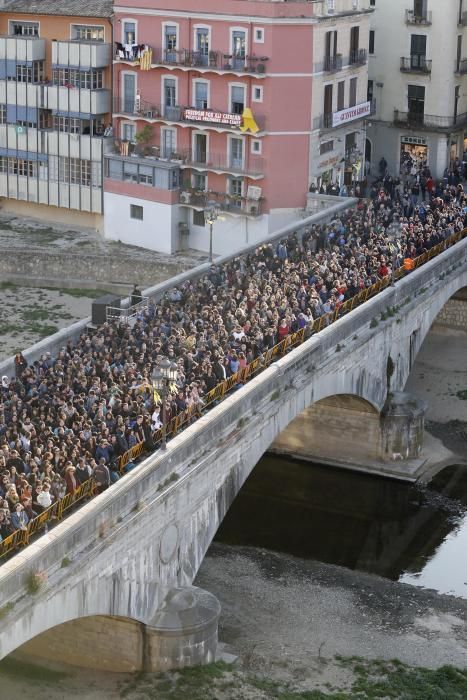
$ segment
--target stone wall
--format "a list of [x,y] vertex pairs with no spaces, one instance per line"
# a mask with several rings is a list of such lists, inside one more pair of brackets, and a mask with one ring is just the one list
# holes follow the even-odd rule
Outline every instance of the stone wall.
[[151,286],[176,275],[186,270],[187,264],[175,257],[164,263],[145,260],[142,256],[138,258],[101,255],[72,254],[65,252],[55,252],[33,249],[21,253],[17,250],[10,251],[3,249],[0,258],[0,280],[37,286],[57,285],[63,288],[84,287],[101,288],[111,291],[128,291],[136,281],[140,287]]
[[457,296],[448,301],[434,322],[439,325],[462,330],[467,331],[467,299],[462,299]]

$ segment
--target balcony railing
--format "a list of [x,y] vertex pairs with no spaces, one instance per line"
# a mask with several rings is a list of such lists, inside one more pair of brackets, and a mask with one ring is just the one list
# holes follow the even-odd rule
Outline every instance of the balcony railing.
[[343,64],[343,58],[341,54],[338,54],[334,56],[325,56],[324,58],[322,70],[325,72],[334,72],[342,70]]
[[[170,106],[149,102],[141,99],[133,100],[127,100],[120,98],[114,98],[114,113],[128,115],[144,119],[162,120],[195,124],[201,126],[211,126],[230,129],[239,130],[242,123],[242,115],[237,113],[230,113],[212,108],[207,109],[177,105]],[[264,115],[258,115],[254,113],[254,119],[260,131],[265,129],[266,121]]]
[[458,74],[462,74],[462,75],[467,73],[467,59],[461,59],[460,61],[456,63],[456,68],[455,72]]
[[233,155],[227,156],[226,154],[206,153],[194,150],[187,150],[185,151],[180,151],[178,155],[184,165],[200,170],[225,172],[253,177],[261,177],[264,171],[264,167],[262,158],[248,154],[246,158],[234,157]]
[[409,24],[422,25],[427,26],[432,24],[432,11],[426,11],[421,14],[416,13],[412,10],[406,10],[406,23]]
[[357,49],[351,51],[349,57],[349,65],[365,65],[367,62],[367,49]]
[[400,62],[400,69],[402,72],[423,73],[427,74],[431,73],[432,64],[432,60],[427,58],[423,55],[414,54],[409,57],[401,57]]
[[394,110],[394,123],[428,129],[444,129],[461,128],[467,124],[467,113],[463,113],[455,116],[447,116],[429,115],[417,112],[406,112]]
[[240,214],[254,217],[261,216],[264,198],[260,197],[256,199],[246,197],[211,191],[206,192],[200,191],[190,187],[186,187],[180,193],[180,203],[200,209],[204,209],[215,202],[223,212],[234,214]]
[[[165,65],[190,68],[210,69],[218,71],[226,71],[261,74],[266,73],[266,64],[268,57],[264,56],[233,54],[228,54],[215,50],[206,52],[183,49],[170,49],[150,48],[151,60],[151,65]],[[128,53],[121,49],[121,45],[117,44],[115,60],[130,61],[138,65],[144,66],[144,58],[132,53]]]

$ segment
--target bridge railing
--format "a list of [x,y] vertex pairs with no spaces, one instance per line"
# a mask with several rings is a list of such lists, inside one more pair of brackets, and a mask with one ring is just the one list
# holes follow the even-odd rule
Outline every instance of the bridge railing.
[[[334,311],[317,318],[299,330],[287,336],[280,342],[266,351],[246,366],[219,384],[203,396],[199,404],[191,406],[170,420],[166,428],[166,437],[172,436],[201,416],[208,407],[218,403],[229,393],[238,388],[292,349],[300,345],[312,335],[319,332],[384,290],[391,284],[392,276],[386,276],[345,302]],[[67,494],[31,521],[25,530],[18,530],[0,542],[0,560],[6,555],[29,543],[30,537],[44,529],[49,522],[60,520],[66,511],[72,508],[81,500],[94,497],[96,490],[96,484],[92,478],[82,484],[72,493]],[[130,463],[154,449],[162,441],[162,429],[157,429],[152,436],[152,441],[138,443],[118,458],[118,470],[123,475]],[[467,237],[467,228],[443,241],[413,260],[413,269],[416,269],[457,243]],[[395,271],[394,278],[398,280],[410,273],[403,266]]]

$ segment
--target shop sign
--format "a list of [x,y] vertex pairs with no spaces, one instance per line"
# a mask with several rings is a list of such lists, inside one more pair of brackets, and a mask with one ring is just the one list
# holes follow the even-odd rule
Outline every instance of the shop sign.
[[367,100],[367,102],[333,113],[332,126],[335,127],[341,126],[353,121],[370,115],[371,109],[371,102]]
[[322,168],[333,166],[340,160],[340,156],[336,156],[319,163],[319,167]]
[[401,143],[406,144],[423,145],[423,146],[427,145],[427,139],[422,137],[412,136],[405,136],[401,137]]
[[236,127],[240,127],[242,123],[242,114],[223,113],[212,110],[189,108],[185,108],[183,118],[186,120],[192,121],[207,122]]

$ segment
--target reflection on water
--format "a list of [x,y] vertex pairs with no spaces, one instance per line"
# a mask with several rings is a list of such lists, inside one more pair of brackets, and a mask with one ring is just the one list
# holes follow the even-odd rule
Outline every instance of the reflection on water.
[[268,456],[258,464],[229,511],[217,535],[216,540],[231,544],[261,547],[381,575],[415,585],[432,588],[442,592],[467,597],[467,467],[451,467],[444,470],[426,489],[370,476]]

